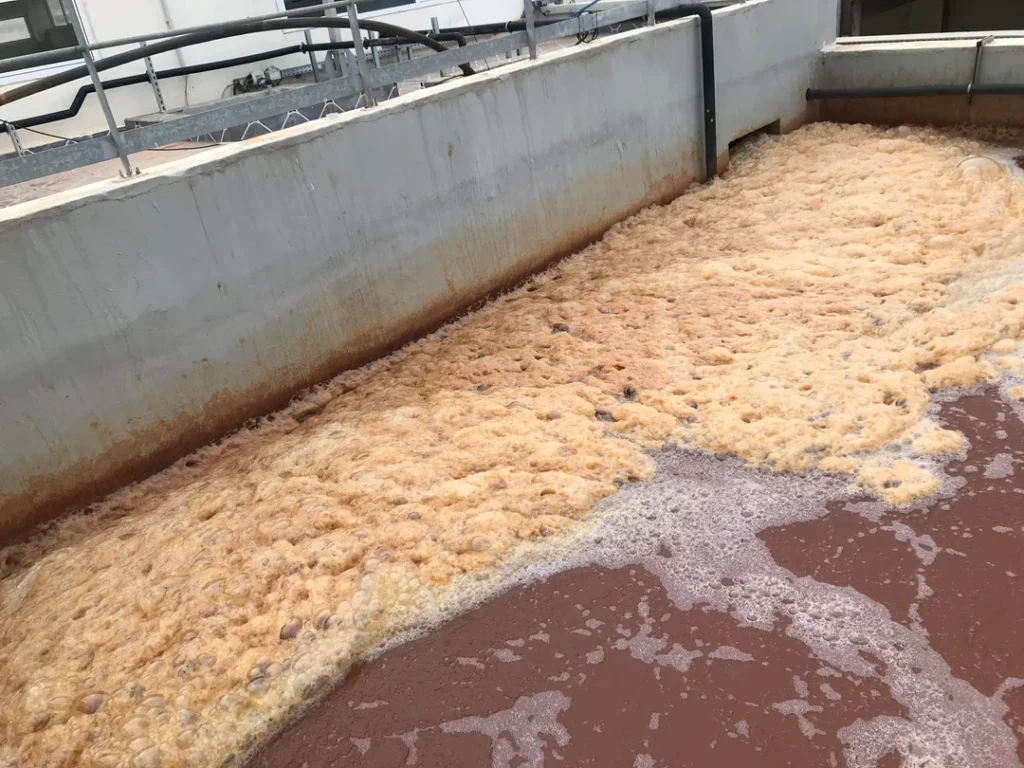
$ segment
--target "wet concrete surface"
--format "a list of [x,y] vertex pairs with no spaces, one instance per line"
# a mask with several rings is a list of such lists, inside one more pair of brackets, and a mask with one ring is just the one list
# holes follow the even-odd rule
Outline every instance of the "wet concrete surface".
[[[1016,757],[1024,764],[1024,674],[1024,424],[993,391],[943,406],[939,420],[965,433],[971,445],[967,459],[950,463],[946,471],[961,488],[923,510],[887,512],[869,501],[832,500],[820,516],[762,530],[757,537],[793,584],[810,584],[883,606],[895,628],[889,647],[852,636],[845,647],[864,663],[860,667],[823,652],[782,608],[768,624],[749,621],[738,604],[697,599],[681,608],[677,584],[667,589],[655,559],[621,567],[580,566],[516,588],[421,639],[407,643],[362,666],[250,761],[252,768],[343,766],[629,766],[640,768],[697,766],[1014,765],[1013,749],[936,753],[898,734],[913,715],[906,702],[937,690],[965,712],[950,728],[974,732],[986,728],[1016,744]],[[892,651],[920,642],[919,658],[940,657],[938,674]],[[726,576],[719,587],[726,593],[743,585]],[[654,555],[673,555],[664,542]],[[780,608],[791,601],[781,590]]]

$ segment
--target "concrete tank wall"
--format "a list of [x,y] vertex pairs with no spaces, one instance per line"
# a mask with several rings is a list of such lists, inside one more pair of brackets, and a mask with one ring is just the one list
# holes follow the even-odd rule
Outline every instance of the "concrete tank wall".
[[[0,538],[149,472],[247,419],[282,403],[301,388],[371,358],[435,325],[480,298],[599,236],[607,227],[643,206],[679,195],[702,169],[699,37],[695,18],[605,39],[389,102],[377,109],[351,113],[173,163],[130,182],[108,182],[0,211]],[[837,25],[832,0],[757,0],[716,14],[720,144],[774,121],[796,126],[806,115],[803,94]]]
[[[815,88],[883,88],[917,86],[966,85],[972,81],[977,52],[978,37],[965,36],[941,40],[865,42],[853,44],[835,44],[827,48]],[[895,97],[834,99],[819,103],[819,118],[842,122],[864,122],[878,124],[962,125],[966,124],[1020,126],[1024,97],[979,95],[970,102],[962,95],[955,96]],[[1019,65],[1024,58],[1024,41],[1018,38],[1000,38],[985,44],[977,82],[981,84],[1007,84],[1024,85],[1024,69]]]

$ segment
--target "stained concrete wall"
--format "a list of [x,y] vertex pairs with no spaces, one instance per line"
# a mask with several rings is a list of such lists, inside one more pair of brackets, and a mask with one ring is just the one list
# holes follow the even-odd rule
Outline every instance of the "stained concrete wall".
[[[832,45],[827,49],[816,88],[853,88],[968,84],[972,78],[977,49],[977,38],[951,38],[942,41],[861,43]],[[1017,38],[995,39],[984,47],[978,83],[1024,83],[1024,40]]]
[[[607,227],[646,204],[680,195],[702,169],[699,35],[696,18],[624,34],[388,102],[379,108],[339,116],[167,165],[131,182],[110,182],[0,211],[0,534],[6,535],[149,471],[336,371],[367,359],[443,320],[460,308],[600,235]],[[773,121],[796,126],[806,115],[803,94],[837,25],[833,0],[758,0],[716,13],[720,144]]]
[[[942,85],[967,85],[972,80],[978,38],[954,38],[939,41],[842,44],[828,46],[816,88],[877,88]],[[979,95],[969,102],[964,95],[939,97],[922,97],[835,99],[818,103],[819,118],[843,122],[864,122],[877,124],[964,125],[1021,126],[1024,97]],[[985,46],[978,78],[980,84],[1024,84],[1024,40],[1017,38],[995,39]]]

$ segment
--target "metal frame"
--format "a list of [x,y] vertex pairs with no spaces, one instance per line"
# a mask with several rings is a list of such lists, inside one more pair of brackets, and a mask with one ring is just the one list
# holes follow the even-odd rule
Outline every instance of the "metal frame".
[[[133,45],[176,37],[187,34],[216,31],[225,27],[228,22],[220,22],[183,28],[85,44],[7,59],[0,62],[0,73],[8,72],[55,62],[54,57],[64,57],[71,54],[129,45]],[[258,22],[304,15],[308,16],[319,11],[351,6],[357,0],[331,0],[313,8],[295,9],[245,18],[249,22]]]
[[[401,62],[376,69],[367,67],[365,56],[357,55],[360,72],[291,90],[271,93],[240,102],[215,107],[199,113],[126,131],[117,131],[113,125],[111,134],[84,140],[74,144],[24,155],[0,163],[0,186],[5,186],[120,157],[128,170],[127,155],[214,133],[228,127],[255,121],[302,108],[318,102],[364,94],[364,104],[371,102],[373,90],[449,68],[530,47],[529,32],[519,31],[481,42]],[[686,4],[680,0],[639,0],[630,4],[534,28],[533,38],[536,44],[639,18],[646,19],[653,5],[655,11],[667,11]],[[176,37],[187,30],[175,30],[149,39]],[[351,0],[329,4],[346,7],[356,4]],[[109,47],[110,43],[101,43],[89,48]]]

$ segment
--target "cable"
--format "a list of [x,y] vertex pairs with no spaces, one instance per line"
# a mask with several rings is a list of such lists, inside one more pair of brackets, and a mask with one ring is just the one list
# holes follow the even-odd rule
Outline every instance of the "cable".
[[[102,71],[150,56],[187,46],[264,31],[312,28],[336,28],[347,29],[351,26],[348,18],[334,17],[280,19],[261,22],[232,22],[215,31],[182,35],[154,43],[137,50],[125,51],[96,61],[94,67],[95,71]],[[78,66],[13,88],[0,94],[0,105],[5,105],[54,87],[89,75],[88,67]],[[448,51],[443,44],[423,34],[374,19],[365,19],[363,25],[366,30],[403,38],[409,42],[421,44],[438,52]],[[460,68],[466,76],[476,74],[470,64],[460,64]]]
[[[598,29],[596,26],[594,29],[588,32],[584,31],[576,34],[577,41],[575,45],[578,45],[586,43],[588,44],[596,40],[598,36]],[[589,7],[594,4],[593,2],[586,7]],[[581,19],[582,23],[582,17],[576,16]],[[596,3],[598,0],[594,0]]]
[[154,148],[145,151],[160,151],[164,152],[179,151],[190,151],[198,149],[203,149],[221,146],[219,143],[213,143],[211,144],[206,144],[201,146],[189,147],[170,147]]
[[75,139],[50,133],[32,128],[20,126],[14,122],[5,120],[0,117],[0,122],[4,127],[9,126],[17,130],[22,130],[47,137],[73,143],[78,143],[79,139]]

